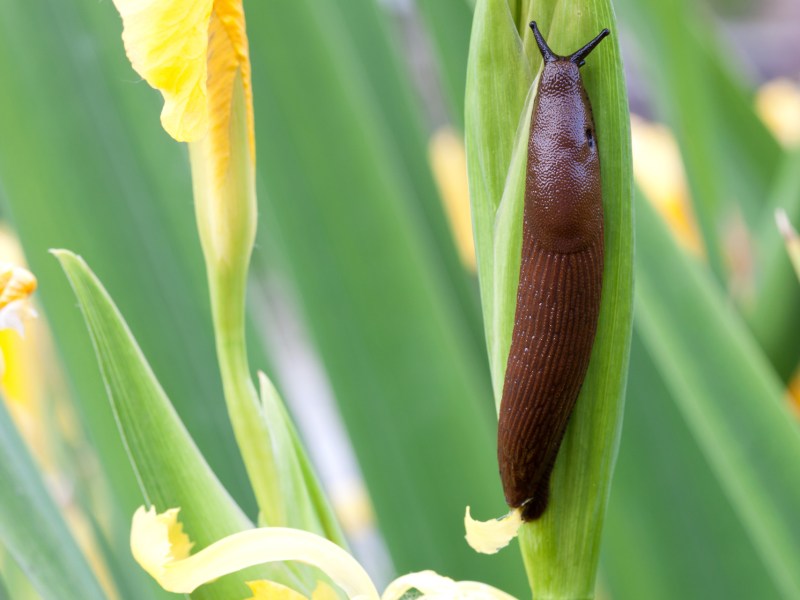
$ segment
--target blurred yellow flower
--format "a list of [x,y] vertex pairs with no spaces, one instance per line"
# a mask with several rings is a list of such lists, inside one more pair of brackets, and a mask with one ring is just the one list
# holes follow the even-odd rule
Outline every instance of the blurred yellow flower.
[[756,109],[759,116],[769,129],[784,146],[791,147],[800,144],[800,85],[788,79],[780,78],[766,83],[758,90],[756,98]]
[[[38,318],[33,322],[24,323],[25,337],[21,337],[20,326],[26,317],[37,316],[30,297],[37,287],[36,278],[23,266],[26,258],[13,230],[0,223],[0,255],[6,263],[0,263],[0,313],[15,308],[19,321],[12,317],[14,327],[0,331],[0,390],[15,424],[44,476],[48,489],[59,507],[70,529],[97,576],[109,600],[119,598],[98,541],[99,528],[107,528],[105,488],[99,482],[90,490],[82,490],[80,500],[74,492],[78,472],[90,478],[95,465],[95,456],[86,443],[71,404],[46,319]],[[82,463],[76,468],[67,458],[74,452],[80,453]],[[87,510],[91,512],[91,518],[87,518]]]
[[[24,335],[23,323],[25,319],[36,316],[36,312],[33,308],[29,299],[37,287],[37,281],[34,275],[24,268],[7,263],[0,263],[0,330],[10,329],[16,331],[20,336]],[[0,374],[4,373],[4,365],[2,355],[0,355]]]
[[702,255],[703,251],[701,239],[695,219],[679,149],[672,133],[668,128],[661,124],[649,122],[637,115],[631,115],[631,126],[634,176],[637,183],[668,225],[679,242],[686,248],[696,255]]
[[433,134],[429,142],[428,150],[429,160],[436,184],[439,190],[450,226],[462,263],[474,272],[476,265],[467,174],[466,154],[462,137],[450,127],[442,127]]
[[[281,561],[297,561],[320,569],[352,600],[400,600],[408,591],[416,590],[422,594],[419,598],[465,600],[515,600],[510,595],[484,584],[466,581],[458,582],[429,571],[408,574],[392,582],[381,597],[364,569],[352,556],[339,546],[320,536],[301,530],[278,527],[259,528],[236,533],[219,541],[190,556],[192,543],[177,519],[179,509],[171,509],[158,514],[153,506],[148,510],[141,506],[134,515],[131,534],[131,547],[134,558],[167,592],[190,593],[202,585],[224,575],[258,564]],[[253,595],[249,600],[306,600],[305,596],[280,584],[268,581],[257,581],[248,583]],[[337,597],[330,585],[319,583],[309,600],[332,600]]]

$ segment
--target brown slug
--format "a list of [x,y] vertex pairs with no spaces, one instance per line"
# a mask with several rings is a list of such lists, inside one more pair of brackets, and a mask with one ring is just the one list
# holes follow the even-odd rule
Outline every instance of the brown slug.
[[571,414],[586,374],[597,327],[601,296],[604,252],[602,192],[599,156],[591,106],[578,71],[587,56],[609,32],[606,28],[597,37],[570,56],[557,56],[548,46],[534,21],[530,25],[544,60],[531,120],[525,190],[521,260],[515,319],[500,408],[498,435],[498,460],[507,505],[521,509],[523,521],[537,520],[547,509],[550,477]]

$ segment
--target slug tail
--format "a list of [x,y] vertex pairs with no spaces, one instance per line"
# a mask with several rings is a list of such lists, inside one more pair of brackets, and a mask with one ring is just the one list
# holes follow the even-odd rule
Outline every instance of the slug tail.
[[523,521],[528,522],[537,520],[543,515],[547,508],[549,501],[549,476],[537,490],[533,498],[524,504],[522,508],[522,517]]

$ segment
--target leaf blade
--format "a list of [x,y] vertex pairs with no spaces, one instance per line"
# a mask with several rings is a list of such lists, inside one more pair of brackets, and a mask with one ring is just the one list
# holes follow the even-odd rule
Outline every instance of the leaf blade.
[[643,338],[670,387],[674,398],[772,576],[784,594],[795,595],[800,591],[800,574],[795,567],[800,559],[800,519],[793,507],[800,501],[800,432],[784,401],[780,381],[739,319],[704,272],[679,250],[649,204],[638,194],[637,201],[639,252],[637,258],[637,306]]
[[[230,535],[253,526],[220,483],[200,453],[174,410],[118,310],[100,282],[81,258],[65,250],[53,250],[72,286],[87,324],[119,430],[146,501],[161,511],[178,506],[181,510],[181,522],[199,549]],[[267,573],[269,577],[282,581],[293,580],[281,566],[246,571],[227,576],[194,592],[192,598],[237,597],[248,591],[244,583],[256,573]]]
[[45,599],[100,600],[106,597],[90,567],[64,522],[58,509],[47,491],[36,466],[8,413],[4,402],[0,398],[0,482],[0,539],[12,554],[37,590]]

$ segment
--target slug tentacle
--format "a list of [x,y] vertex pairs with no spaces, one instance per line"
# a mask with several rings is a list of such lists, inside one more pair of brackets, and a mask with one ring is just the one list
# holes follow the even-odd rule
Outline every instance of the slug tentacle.
[[605,27],[596,37],[579,50],[570,55],[569,60],[579,66],[583,66],[585,62],[585,59],[592,50],[611,32]]
[[530,23],[530,25],[541,54],[546,63],[556,60],[558,57],[549,47],[541,33],[535,21]]
[[605,29],[593,40],[569,57],[558,56],[548,47],[535,23],[530,23],[545,62],[532,115],[528,152],[520,273],[514,326],[503,390],[498,431],[498,457],[506,501],[511,507],[521,508],[523,520],[535,520],[545,512],[549,499],[549,480],[571,414],[586,375],[597,326],[601,298],[604,248],[602,194],[599,158],[591,108],[578,71],[585,58],[609,32]]

